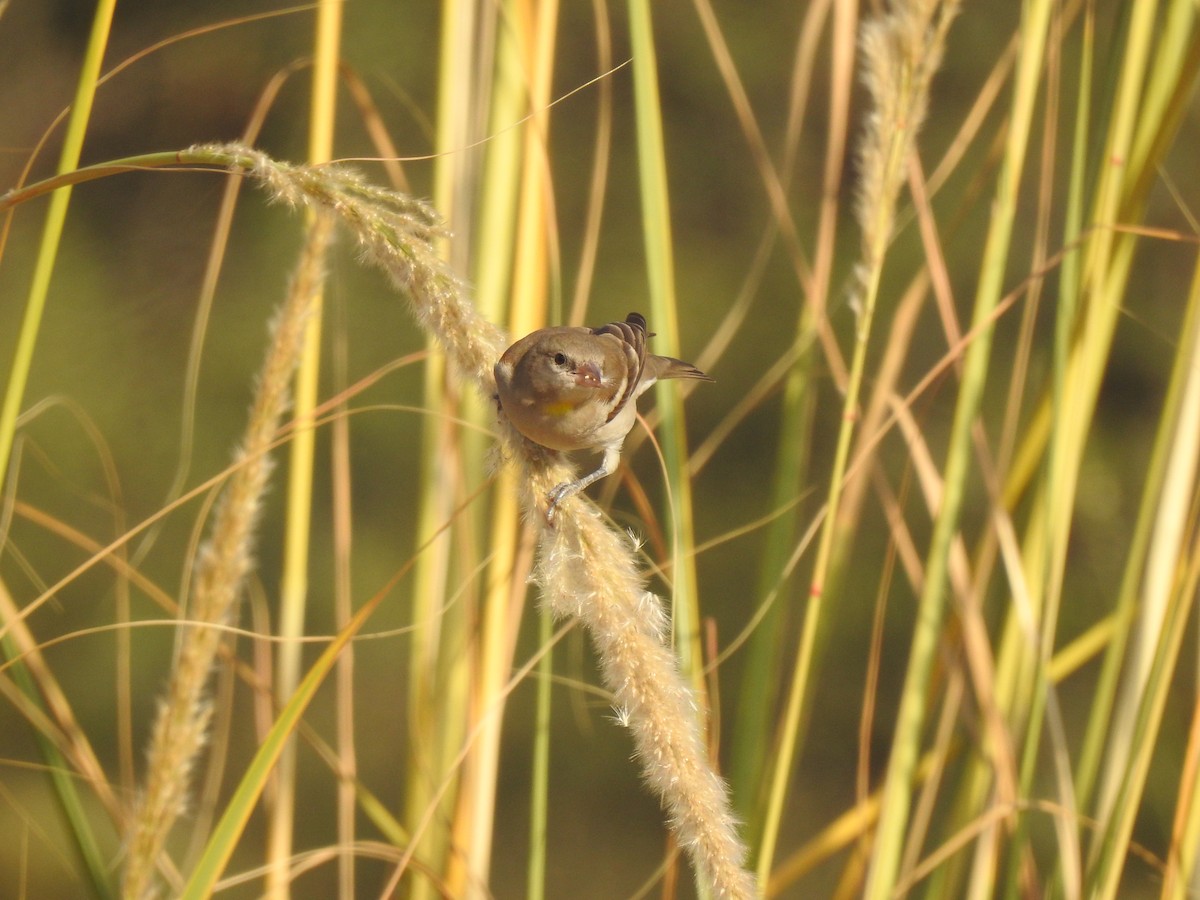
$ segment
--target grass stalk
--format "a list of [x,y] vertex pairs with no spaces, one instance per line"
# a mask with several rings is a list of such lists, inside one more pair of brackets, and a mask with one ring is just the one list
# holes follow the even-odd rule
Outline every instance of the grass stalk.
[[[338,897],[356,896],[355,858],[353,852],[356,837],[358,752],[356,739],[355,652],[351,643],[338,659],[335,673],[337,696],[336,772],[338,776],[337,791],[337,841],[341,850],[338,861]],[[353,619],[353,485],[349,404],[339,403],[331,429],[332,523],[334,555],[333,583],[334,615],[337,630],[343,631]],[[350,350],[346,326],[345,303],[337,305],[336,338],[333,348],[333,374],[335,395],[344,396],[348,380]]]
[[[409,666],[408,748],[406,802],[408,830],[419,838],[416,853],[422,865],[415,868],[409,895],[415,900],[432,897],[438,887],[426,875],[463,880],[462,862],[448,855],[449,829],[421,829],[431,803],[438,803],[441,816],[460,827],[453,813],[458,802],[459,778],[455,777],[441,799],[437,799],[438,786],[451,774],[467,727],[463,715],[445,713],[467,709],[469,685],[466,660],[446,648],[467,646],[466,604],[442,611],[450,589],[454,528],[443,529],[452,516],[457,486],[459,446],[456,429],[450,422],[458,410],[457,394],[452,388],[443,351],[437,342],[429,338],[429,353],[424,369],[423,407],[437,412],[422,427],[416,541],[425,548],[418,559],[414,579],[412,617],[423,625],[414,637]],[[434,170],[433,200],[454,228],[466,223],[469,212],[462,207],[461,187],[467,162],[461,150],[469,144],[468,113],[473,72],[471,62],[476,23],[476,4],[467,0],[456,0],[443,5],[439,41],[439,84],[435,141],[439,153]],[[444,237],[438,239],[439,252],[449,261],[454,249]]]
[[[494,230],[485,226],[479,236],[491,284],[497,292],[493,307],[506,309],[510,335],[517,337],[548,324],[553,297],[561,297],[561,285],[550,282],[550,272],[559,270],[551,232],[557,227],[551,216],[554,205],[549,168],[552,88],[560,9],[557,2],[528,7],[518,3],[507,9],[512,17],[500,43],[493,126],[501,141],[489,163],[489,171],[501,180],[486,190],[492,213],[506,218],[493,217]],[[488,608],[494,612],[490,640],[500,651],[491,653],[492,663],[481,692],[489,707],[504,708],[504,685],[511,667],[517,629],[523,617],[531,557],[524,549],[533,534],[520,526],[519,493],[515,473],[509,468],[499,473],[493,503],[493,551]],[[531,812],[527,892],[537,896],[545,891],[547,808],[551,746],[549,731],[552,661],[548,651],[539,664],[538,705],[530,794]],[[489,723],[491,776],[485,786],[488,800],[494,803],[501,723],[498,712]],[[549,615],[540,616],[545,639],[551,637]],[[514,139],[510,144],[503,136],[503,128],[510,128]],[[511,283],[502,283],[502,276],[511,266]],[[494,821],[489,808],[488,827]]]
[[539,613],[538,644],[546,649],[538,663],[533,755],[531,764],[530,797],[529,855],[526,869],[526,900],[544,900],[549,819],[548,812],[552,701],[553,652],[550,643],[553,633],[553,615],[547,607]]
[[[651,786],[659,793],[670,814],[677,840],[692,853],[699,897],[751,897],[755,891],[753,878],[742,868],[745,850],[737,835],[725,787],[706,758],[701,735],[706,728],[707,709],[700,641],[699,597],[696,585],[691,488],[686,469],[686,433],[681,402],[666,386],[660,384],[657,394],[666,477],[673,494],[673,568],[672,627],[679,668],[690,689],[677,682],[674,659],[661,659],[654,632],[663,626],[654,615],[648,627],[629,620],[628,597],[637,593],[636,581],[627,583],[625,600],[615,596],[585,609],[577,598],[569,608],[588,624],[609,686],[614,690],[621,715],[629,722]],[[629,9],[643,230],[652,318],[666,353],[678,353],[678,320],[661,106],[650,5],[644,0],[630,0]],[[607,533],[568,535],[563,523],[551,543],[544,532],[541,564],[543,589],[569,596],[579,591],[573,580],[607,559],[623,568]],[[547,562],[564,556],[581,564],[580,573],[550,573]],[[625,577],[615,567],[608,590],[618,587]],[[639,606],[658,603],[648,593]],[[587,579],[594,583],[603,568]]]
[[[5,484],[16,424],[25,390],[71,198],[71,187],[69,181],[58,188],[50,200],[26,305],[0,414],[0,488]],[[60,175],[77,170],[95,96],[101,66],[108,41],[117,0],[101,0],[97,5],[60,155],[57,171]]]
[[[296,377],[294,411],[297,425],[290,448],[286,496],[283,567],[280,589],[279,632],[284,639],[279,646],[274,688],[277,702],[282,703],[293,694],[300,679],[302,646],[307,605],[316,431],[312,423],[318,397],[323,315],[323,293],[319,286],[314,293]],[[308,159],[314,166],[331,160],[333,152],[340,38],[343,9],[342,0],[320,0],[317,7],[313,79],[310,108]],[[284,748],[278,762],[269,829],[266,888],[267,895],[278,900],[289,898],[290,863],[293,852],[293,832],[296,803],[296,745],[290,741]],[[309,227],[316,227],[315,213],[308,214]]]
[[1114,717],[1110,727],[1109,774],[1120,771],[1122,778],[1107,781],[1108,792],[1100,797],[1103,831],[1091,854],[1096,897],[1116,897],[1140,800],[1181,644],[1191,592],[1181,592],[1191,579],[1181,577],[1192,568],[1183,544],[1194,539],[1197,474],[1197,461],[1200,457],[1200,265],[1195,270],[1169,398],[1173,403],[1163,411],[1161,439],[1168,448],[1164,476],[1143,576],[1136,619]]
[[[517,498],[510,475],[500,477],[492,506],[489,548],[493,554],[488,568],[478,671],[474,679],[470,730],[477,735],[465,764],[467,840],[462,843],[470,886],[489,884],[501,735],[509,675],[512,669],[517,632],[524,613],[528,562],[523,567],[517,550],[521,531]],[[528,72],[527,99],[529,115],[522,128],[521,168],[516,208],[515,255],[511,290],[510,317],[516,324],[511,333],[525,333],[521,319],[532,314],[536,320],[545,315],[551,251],[548,242],[552,201],[547,173],[547,153],[550,131],[550,103],[558,11],[558,3],[545,3],[521,19],[515,39],[519,40],[523,71]],[[480,234],[480,245],[488,245],[492,236]],[[503,241],[489,252],[503,252],[507,245]]]
[[[679,334],[667,173],[653,29],[649,3],[644,0],[630,0],[629,6],[640,191],[651,317],[660,353],[679,355]],[[685,677],[689,679],[698,696],[703,696],[704,680],[700,641],[699,603],[694,560],[694,527],[692,493],[686,467],[686,425],[681,401],[677,389],[665,383],[656,388],[656,406],[660,419],[660,438],[672,503],[672,617],[674,641]]]

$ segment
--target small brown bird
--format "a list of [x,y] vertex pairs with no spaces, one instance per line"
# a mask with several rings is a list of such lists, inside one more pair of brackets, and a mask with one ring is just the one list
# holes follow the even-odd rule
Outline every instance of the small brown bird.
[[598,328],[556,326],[535,331],[509,347],[494,366],[500,408],[515,428],[528,439],[547,448],[562,451],[593,449],[604,453],[599,468],[577,480],[557,485],[550,493],[547,518],[551,521],[559,503],[616,470],[623,442],[636,420],[636,399],[659,379],[684,378],[714,380],[691,364],[669,357],[646,354],[646,340],[650,336],[644,316],[634,311],[622,322],[609,323]]

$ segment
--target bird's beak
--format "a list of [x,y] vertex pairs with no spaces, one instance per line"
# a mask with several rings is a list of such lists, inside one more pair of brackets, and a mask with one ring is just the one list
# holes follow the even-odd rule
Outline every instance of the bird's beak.
[[575,376],[576,384],[581,387],[599,387],[602,383],[602,374],[599,366],[592,362],[586,362],[579,365],[575,371]]

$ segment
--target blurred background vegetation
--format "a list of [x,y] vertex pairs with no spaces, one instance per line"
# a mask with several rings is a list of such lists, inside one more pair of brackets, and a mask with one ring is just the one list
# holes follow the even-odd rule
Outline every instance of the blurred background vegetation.
[[[303,237],[303,220],[246,189],[238,203],[201,349],[192,433],[184,431],[188,362],[224,179],[211,173],[156,171],[112,176],[75,188],[23,405],[0,517],[0,574],[20,607],[170,500],[177,476],[190,488],[225,468],[242,431],[272,312],[279,304]],[[805,293],[796,271],[815,243],[826,163],[833,36],[820,25],[807,58],[805,23],[826,20],[819,3],[717,3],[711,8],[769,155],[782,160],[795,73],[812,79],[791,168],[780,172],[797,243],[774,239],[758,276],[755,255],[779,219],[703,24],[703,5],[666,0],[653,6],[676,268],[680,352],[717,378],[686,402],[689,443],[699,446],[794,346]],[[311,82],[314,10],[251,0],[180,4],[118,3],[102,70],[129,62],[97,91],[82,164],[242,136],[264,88],[292,66],[254,144],[280,160],[306,159]],[[1079,478],[1056,642],[1064,646],[1114,610],[1195,267],[1200,109],[1191,101],[1154,176],[1143,221],[1158,231],[1139,241]],[[568,319],[582,277],[589,325],[648,308],[627,8],[599,0],[558,9],[547,154],[552,192],[549,321]],[[851,562],[823,623],[807,735],[794,765],[776,858],[788,857],[860,800],[855,777],[866,749],[873,788],[887,763],[918,592],[886,565],[893,529],[870,499],[848,552]],[[586,638],[577,628],[556,648],[546,896],[630,897],[653,876],[669,846],[661,810],[641,785],[628,740],[600,694]],[[1003,61],[1021,30],[1021,4],[968,4],[953,26],[917,147],[927,176],[941,161],[988,89],[1000,93],[931,202],[959,323],[969,322],[1011,91]],[[779,378],[720,439],[693,481],[698,601],[723,651],[754,621],[776,572],[762,572],[783,401]],[[374,105],[368,113],[340,88],[334,157],[378,158],[367,120],[387,129],[413,195],[433,196],[443,6],[354,0],[343,7],[342,65]],[[153,708],[170,666],[174,633],[168,625],[131,626],[131,732],[121,737],[115,637],[115,580],[101,565],[70,581],[29,621],[45,652],[86,734],[124,797],[128,765],[140,769]],[[373,596],[418,550],[423,433],[441,412],[425,407],[423,357],[388,372],[352,399],[353,600]],[[0,190],[16,185],[35,145],[73,97],[94,8],[82,0],[10,0],[0,11]],[[30,726],[10,705],[0,720],[0,896],[69,896],[90,888],[69,849]],[[407,714],[413,580],[402,580],[355,643],[358,777],[399,816],[405,802],[405,749],[415,741]],[[396,292],[343,241],[330,260],[320,397],[324,400],[427,345]],[[1052,373],[1057,260],[1052,261],[1031,333],[1021,332],[1021,301],[999,317],[981,417],[994,439],[1007,415],[1024,431]],[[505,714],[489,890],[499,898],[526,892],[534,682],[515,687]],[[1048,181],[1024,181],[1004,290],[1016,289],[1030,272],[1039,191],[1051,189],[1049,256],[1061,249],[1084,15],[1075,9],[1060,35],[1058,142]],[[1170,842],[1196,694],[1193,633],[1168,703],[1134,837],[1161,860]],[[861,235],[852,213],[866,96],[855,81],[825,314],[847,358],[854,333]],[[792,547],[820,515],[842,412],[842,395],[819,355],[809,385],[812,414]],[[0,363],[13,356],[44,217],[44,198],[16,208],[0,262]],[[318,429],[306,632],[334,633],[330,435]],[[138,571],[172,596],[183,593],[202,507],[193,499],[128,546]],[[272,632],[282,563],[285,453],[263,517],[243,627]],[[873,379],[900,296],[928,260],[906,195],[885,265],[866,378]],[[301,745],[295,848],[335,845],[334,788],[328,766]],[[646,444],[624,460],[657,512],[648,523],[625,488],[596,487],[617,523],[654,536],[670,525],[659,461]],[[893,429],[876,450],[921,556],[932,519],[912,480],[908,446]],[[773,679],[783,694],[801,629],[812,563],[808,546],[776,599],[783,655]],[[1097,99],[1112,88],[1128,24],[1123,1],[1092,3]],[[940,465],[958,390],[952,366],[916,399],[911,412]],[[949,350],[939,312],[925,303],[897,387],[907,393]],[[747,655],[736,647],[716,672],[721,767],[728,773]],[[1094,702],[1099,653],[1058,686],[1069,746],[1077,749]],[[602,84],[611,94],[611,139],[601,227],[593,245],[586,229]],[[262,730],[248,689],[232,689],[227,769],[234,781]],[[859,733],[878,598],[886,595],[876,705],[865,743]],[[833,896],[847,860],[839,851],[780,895]],[[982,486],[971,483],[961,526],[971,548],[989,526],[991,509]],[[1130,861],[1123,896],[1158,896],[1162,872],[1139,860]],[[264,821],[254,819],[230,869],[242,872],[263,861]],[[332,896],[339,884],[331,863],[296,879],[295,896]],[[1004,579],[994,575],[982,611],[996,641],[1007,609]],[[750,305],[717,358],[704,358],[705,347],[741,297]],[[342,695],[326,689],[307,714],[314,730],[329,735]],[[52,175],[62,129],[52,131],[25,182]],[[1013,403],[1007,376],[1019,351],[1029,352],[1029,386]],[[539,646],[533,606],[519,625],[518,665]],[[361,893],[374,896],[390,870],[366,859],[358,867]],[[489,237],[451,216],[450,224],[472,257]],[[164,610],[135,590],[130,620],[163,620]],[[1038,860],[1053,870],[1051,827],[1035,820]],[[1039,168],[1046,122],[1038,111],[1026,169]],[[98,827],[104,854],[117,865],[122,841],[112,828]],[[487,141],[453,150],[466,166],[482,165]],[[966,708],[959,737],[977,741],[976,711]],[[755,800],[738,784],[735,806],[752,821]],[[378,162],[354,163],[381,185],[389,178]],[[189,836],[177,833],[172,850],[186,860]],[[55,520],[95,543],[54,532]],[[1087,147],[1093,179],[1100,138]],[[256,882],[229,895],[260,896]],[[594,245],[594,273],[580,267]]]

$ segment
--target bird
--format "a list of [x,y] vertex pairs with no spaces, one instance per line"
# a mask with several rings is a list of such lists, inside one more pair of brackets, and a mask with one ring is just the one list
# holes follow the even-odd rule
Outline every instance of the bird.
[[561,326],[539,329],[513,343],[494,365],[499,411],[527,440],[555,451],[596,450],[603,454],[598,468],[576,480],[560,483],[548,495],[547,521],[552,524],[556,509],[567,499],[616,470],[624,440],[636,422],[636,400],[657,380],[675,378],[715,381],[695,366],[679,359],[647,353],[646,342],[654,334],[648,331],[645,316],[631,311],[623,322],[612,322],[596,328]]

